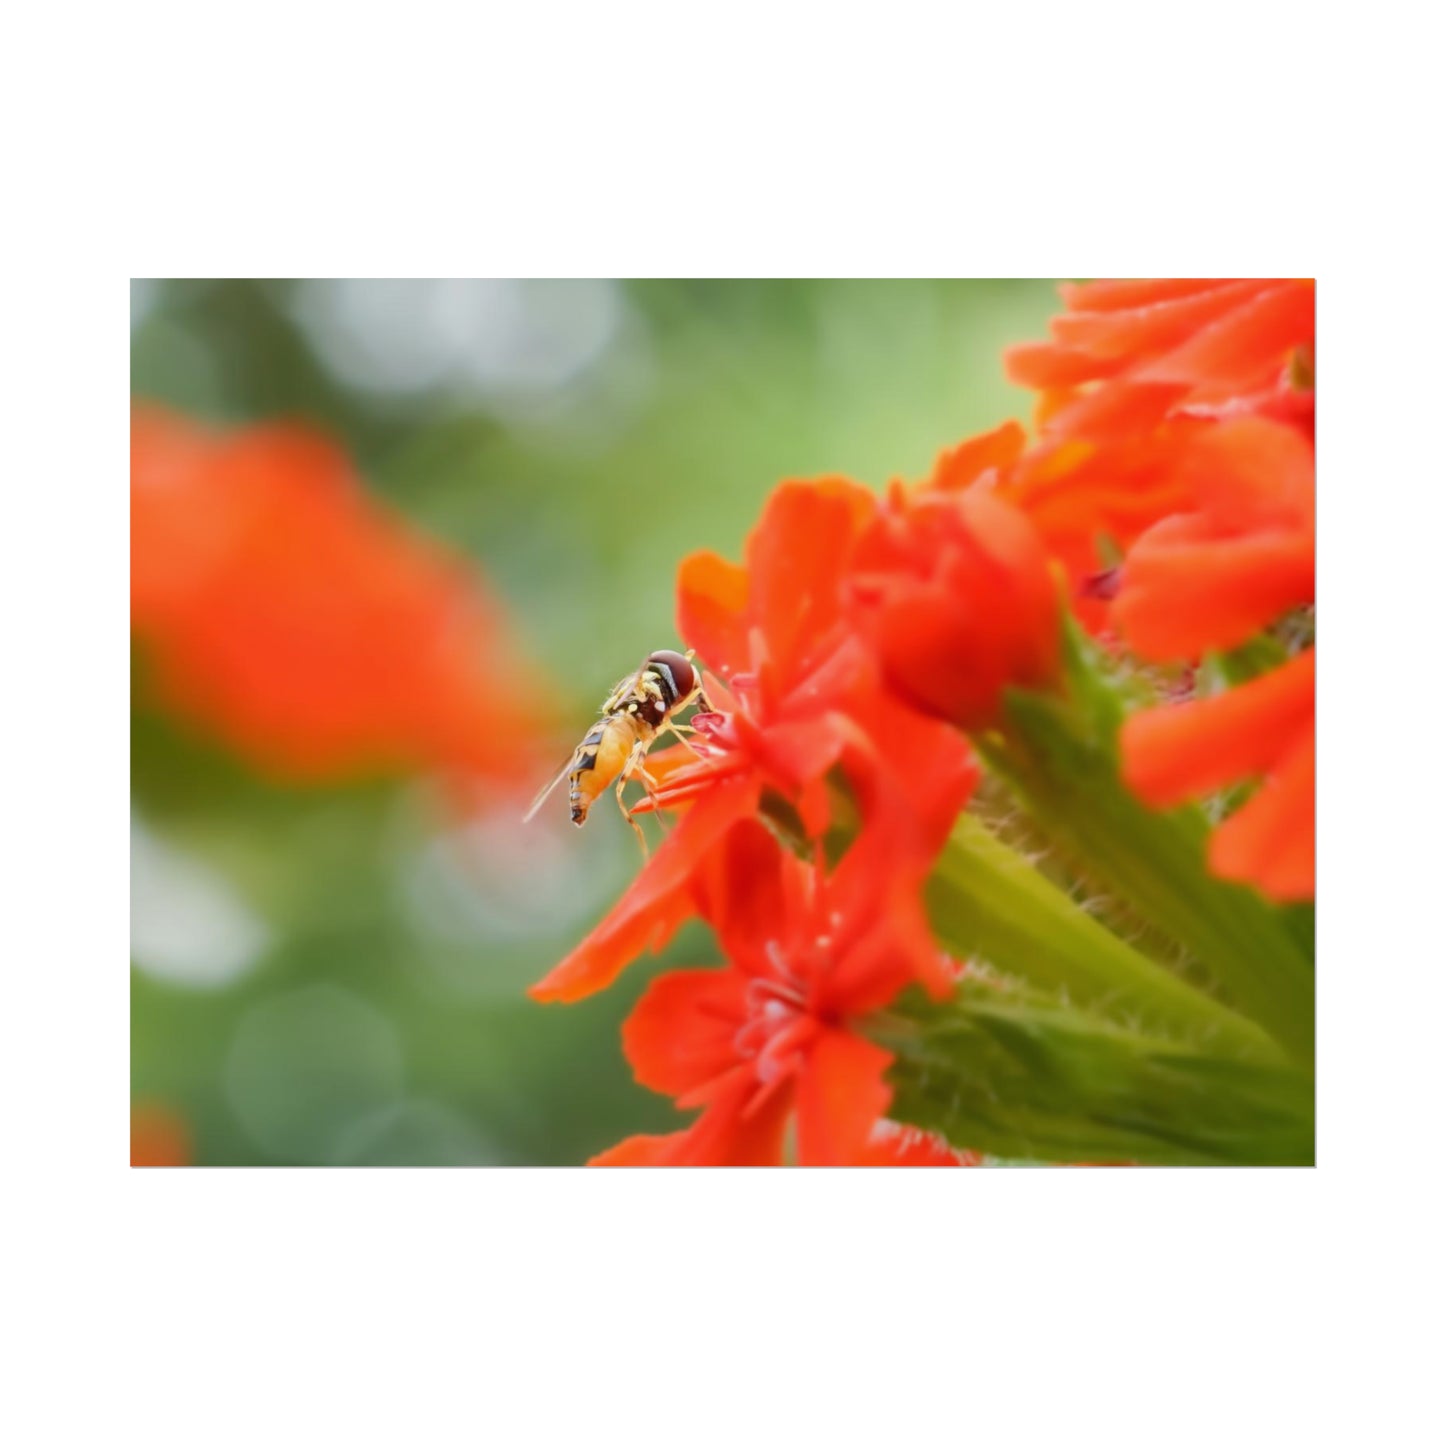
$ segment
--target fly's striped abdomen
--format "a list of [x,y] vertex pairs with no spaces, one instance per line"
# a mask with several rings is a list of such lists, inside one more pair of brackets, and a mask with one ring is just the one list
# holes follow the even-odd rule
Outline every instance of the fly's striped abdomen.
[[577,748],[569,777],[571,820],[579,826],[584,822],[591,804],[621,773],[639,737],[637,721],[625,712],[601,718],[589,731]]

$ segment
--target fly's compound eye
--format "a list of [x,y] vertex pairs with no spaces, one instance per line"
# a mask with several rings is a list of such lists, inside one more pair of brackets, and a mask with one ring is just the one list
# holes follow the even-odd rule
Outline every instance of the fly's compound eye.
[[696,686],[696,675],[693,665],[684,655],[672,650],[660,650],[651,654],[648,660],[648,668],[663,679],[665,685],[670,683],[672,694],[668,700],[669,707],[674,706],[682,699],[690,695]]

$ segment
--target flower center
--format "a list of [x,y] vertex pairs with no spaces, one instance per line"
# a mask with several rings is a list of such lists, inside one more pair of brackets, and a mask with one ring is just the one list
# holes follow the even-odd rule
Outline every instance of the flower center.
[[735,1036],[735,1046],[740,1057],[751,1060],[759,1083],[769,1085],[800,1068],[806,1049],[821,1026],[809,1011],[803,986],[782,961],[777,943],[768,944],[769,957],[778,971],[775,977],[753,979],[748,983],[745,995],[748,1017]]

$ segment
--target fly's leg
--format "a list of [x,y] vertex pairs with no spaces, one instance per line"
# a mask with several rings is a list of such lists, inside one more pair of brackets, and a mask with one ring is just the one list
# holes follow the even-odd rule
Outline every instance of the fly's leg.
[[623,789],[627,780],[625,777],[619,780],[615,791],[619,808],[625,820],[637,837],[645,863],[649,857],[650,853],[645,836],[640,826],[633,817],[623,799]]
[[[699,680],[698,685],[692,699],[698,706],[700,711],[709,713],[717,711],[707,698]],[[695,663],[696,650],[690,647],[684,654],[690,663]],[[699,668],[697,675],[700,680],[701,672]]]
[[703,757],[692,744],[688,735],[697,735],[697,730],[686,724],[679,724],[669,718],[664,720],[659,730],[671,732],[695,757]]
[[642,850],[644,861],[649,858],[649,850],[645,835],[623,799],[623,792],[626,784],[636,773],[650,796],[656,788],[656,780],[647,771],[643,762],[647,744],[638,741],[633,748],[619,776],[615,791],[619,808],[624,818],[636,835]]
[[660,785],[658,780],[648,771],[643,760],[640,758],[632,774],[641,781],[648,796],[654,803],[653,817],[664,834],[670,832],[670,825],[665,821],[663,812],[656,805],[656,794]]

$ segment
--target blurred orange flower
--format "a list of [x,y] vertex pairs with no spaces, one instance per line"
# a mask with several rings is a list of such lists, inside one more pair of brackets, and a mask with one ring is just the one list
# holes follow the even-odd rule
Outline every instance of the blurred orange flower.
[[[1313,603],[1315,591],[1315,487],[1313,446],[1295,429],[1270,421],[1248,417],[1218,423],[1194,438],[1182,451],[1175,473],[1189,501],[1145,532],[1123,562],[1111,615],[1133,651],[1150,660],[1194,659],[1206,650],[1237,647],[1296,607]],[[1266,675],[1219,696],[1144,712],[1126,722],[1120,741],[1125,779],[1149,802],[1165,806],[1253,776],[1265,779],[1257,793],[1216,829],[1209,844],[1209,866],[1218,876],[1253,884],[1280,902],[1315,896],[1315,731],[1314,654],[1312,649]]]
[[174,1110],[155,1101],[133,1103],[131,1110],[131,1167],[168,1167],[188,1165],[191,1161],[191,1142],[190,1131],[184,1119]]
[[1145,531],[1124,560],[1112,613],[1124,638],[1138,655],[1157,660],[1194,657],[1207,649],[1237,647],[1293,607],[1313,601],[1315,584],[1314,449],[1292,427],[1246,417],[1207,429],[1183,446],[1172,476],[1185,498],[1179,511]]
[[158,407],[141,405],[132,412],[132,623],[163,705],[208,728],[263,772],[294,780],[321,781],[391,770],[436,769],[509,780],[532,768],[539,711],[548,709],[546,689],[512,652],[500,610],[467,561],[423,537],[367,494],[340,449],[304,426],[277,423],[218,433]]
[[1055,340],[1016,346],[1004,353],[1009,379],[1045,393],[1045,432],[1097,435],[1117,421],[1127,385],[1137,392],[1131,399],[1136,420],[1147,410],[1225,404],[1231,412],[1268,405],[1292,388],[1289,367],[1299,351],[1313,352],[1315,306],[1314,281],[1307,279],[1248,279],[1238,280],[1107,280],[1060,287],[1066,310],[1049,324]]

